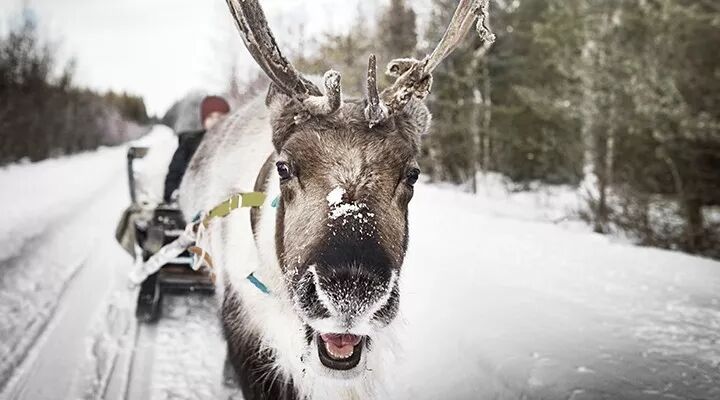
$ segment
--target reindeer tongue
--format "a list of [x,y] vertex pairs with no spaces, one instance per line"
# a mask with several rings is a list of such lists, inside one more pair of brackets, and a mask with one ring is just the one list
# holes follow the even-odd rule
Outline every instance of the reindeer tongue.
[[322,334],[321,338],[325,344],[326,351],[334,358],[339,359],[345,359],[353,355],[354,348],[361,340],[361,336],[346,334]]

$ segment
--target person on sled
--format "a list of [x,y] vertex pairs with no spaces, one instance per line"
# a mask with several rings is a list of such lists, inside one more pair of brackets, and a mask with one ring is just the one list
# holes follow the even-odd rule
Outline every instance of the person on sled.
[[227,101],[221,97],[217,96],[207,96],[202,101],[200,105],[200,114],[203,129],[198,131],[178,132],[178,146],[173,156],[169,166],[165,181],[163,196],[163,201],[168,204],[174,202],[177,197],[177,192],[185,172],[190,161],[200,144],[206,132],[218,123],[222,118],[230,112],[230,107]]
[[[178,132],[178,146],[172,158],[165,178],[163,194],[163,204],[159,205],[159,208],[176,208],[177,191],[190,161],[203,139],[205,132],[217,124],[231,110],[228,102],[221,97],[215,96],[207,96],[201,101],[198,113],[201,119],[202,129],[200,130]],[[116,239],[129,254],[136,255],[136,237],[135,220],[149,220],[154,212],[135,202],[133,171],[130,163],[129,168],[129,175],[132,203],[123,213],[116,229]],[[129,162],[132,163],[132,158],[142,158],[147,151],[146,148],[131,148],[128,155]],[[138,156],[135,152],[142,153]]]

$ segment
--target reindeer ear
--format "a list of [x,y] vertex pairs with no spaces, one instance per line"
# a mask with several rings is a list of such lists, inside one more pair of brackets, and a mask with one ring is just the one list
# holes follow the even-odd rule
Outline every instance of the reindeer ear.
[[416,136],[422,136],[428,133],[431,125],[432,116],[429,110],[422,100],[416,99],[412,99],[404,108],[402,112],[402,118],[406,120],[409,128],[413,131]]
[[288,96],[273,83],[271,83],[266,96],[265,102],[268,109],[272,131],[272,139],[273,145],[277,152],[280,152],[284,144],[293,132],[296,125],[295,122],[298,111],[298,105]]
[[420,152],[421,140],[422,136],[429,132],[431,121],[431,115],[426,105],[420,99],[411,99],[401,111],[392,117],[395,122],[396,132],[412,145],[416,154]]

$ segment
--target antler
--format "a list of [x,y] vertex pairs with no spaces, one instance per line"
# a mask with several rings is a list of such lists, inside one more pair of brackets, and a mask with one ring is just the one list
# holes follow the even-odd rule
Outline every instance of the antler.
[[[381,101],[386,107],[387,112],[385,118],[402,110],[412,97],[423,99],[428,95],[432,84],[432,73],[440,63],[444,59],[457,48],[471,27],[475,19],[478,18],[476,29],[480,37],[484,42],[483,46],[488,47],[494,42],[495,36],[487,25],[488,10],[489,0],[461,0],[443,36],[431,54],[420,61],[413,59],[396,59],[389,63],[386,73],[391,76],[397,77],[396,81],[380,95]],[[366,115],[378,116],[374,119],[368,118],[370,127],[382,121],[379,114],[373,114],[373,110],[380,108],[376,106],[370,111],[373,101],[369,84],[371,80],[370,73],[374,73],[375,67],[368,69],[368,105],[366,109]]]
[[258,0],[226,0],[229,8],[249,52],[261,68],[278,88],[288,96],[303,104],[308,112],[315,115],[326,115],[337,111],[342,103],[340,81],[340,74],[332,69],[324,75],[325,96],[314,84],[302,76],[288,60],[283,56],[269,27],[265,16]]
[[370,54],[368,62],[367,81],[367,105],[365,109],[365,116],[371,128],[388,117],[388,112],[387,108],[380,99],[377,86],[377,73],[376,58],[374,54]]
[[425,74],[431,74],[443,59],[444,59],[458,47],[471,27],[475,19],[478,19],[476,29],[485,46],[492,44],[495,40],[495,36],[487,25],[489,0],[461,0],[450,23],[441,40],[427,60],[423,70]]

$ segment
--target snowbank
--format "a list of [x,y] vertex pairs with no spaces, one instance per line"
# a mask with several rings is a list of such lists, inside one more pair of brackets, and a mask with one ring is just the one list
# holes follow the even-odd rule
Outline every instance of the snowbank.
[[31,164],[16,164],[0,168],[0,209],[4,211],[0,228],[0,242],[4,247],[0,255],[0,262],[17,255],[27,240],[43,232],[50,226],[58,222],[72,213],[82,211],[81,205],[104,189],[117,184],[118,174],[124,168],[122,164],[103,162],[108,159],[121,161],[124,147],[116,148],[101,148],[97,151],[73,156],[47,160]]
[[445,189],[449,192],[459,192],[457,198],[466,205],[474,208],[478,208],[492,215],[511,217],[520,219],[558,223],[577,219],[578,211],[583,208],[583,203],[576,188],[564,185],[548,185],[534,184],[524,190],[514,190],[514,185],[509,179],[498,173],[477,174],[478,193],[473,196],[465,186],[447,183],[432,183],[432,187]]
[[[720,342],[720,262],[679,253],[611,241],[608,237],[526,218],[540,210],[528,204],[525,210],[511,196],[504,201],[496,197],[476,196],[421,184],[411,205],[411,239],[402,282],[402,304],[405,319],[404,362],[395,369],[397,386],[390,397],[399,399],[556,398],[590,399],[605,398],[720,398],[720,348],[715,344]],[[507,211],[517,209],[519,216]]]

